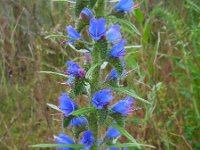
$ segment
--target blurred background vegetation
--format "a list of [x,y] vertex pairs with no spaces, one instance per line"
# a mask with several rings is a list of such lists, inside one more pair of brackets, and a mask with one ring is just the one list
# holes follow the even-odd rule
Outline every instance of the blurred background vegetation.
[[[137,111],[130,117],[126,120],[129,124],[128,130],[139,142],[151,144],[160,150],[169,150],[173,149],[184,150],[196,150],[200,149],[200,43],[200,0],[144,0],[135,2],[140,2],[140,8],[135,10],[129,17],[132,23],[137,29],[133,29],[130,25],[124,24],[120,30],[127,32],[124,35],[130,45],[135,45],[134,48],[127,49],[127,54],[126,58],[129,74],[123,84],[133,88],[140,96],[154,103],[151,107],[138,103],[142,109]],[[60,114],[55,113],[47,107],[45,103],[57,103],[57,99],[61,92],[69,88],[59,83],[65,80],[63,78],[37,73],[41,70],[47,70],[61,72],[64,70],[66,61],[75,58],[81,61],[82,55],[78,54],[68,47],[63,47],[60,40],[50,39],[46,39],[45,36],[53,34],[65,34],[65,26],[69,24],[74,24],[74,19],[73,4],[62,2],[55,2],[48,0],[0,0],[0,149],[5,150],[24,150],[29,149],[27,146],[38,143],[53,143],[53,134],[58,134],[61,130]],[[84,103],[85,97],[80,97],[79,101]],[[120,141],[126,141],[122,137]]]

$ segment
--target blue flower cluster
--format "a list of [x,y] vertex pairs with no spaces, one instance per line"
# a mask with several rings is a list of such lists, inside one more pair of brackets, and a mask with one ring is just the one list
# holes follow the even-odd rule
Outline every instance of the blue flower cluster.
[[[106,41],[107,45],[108,52],[106,52],[107,57],[104,60],[103,55],[99,54],[99,58],[103,59],[103,61],[107,61],[111,60],[114,62],[120,62],[123,69],[118,75],[117,66],[112,64],[112,62],[108,62],[114,66],[110,72],[107,76],[106,80],[118,80],[126,75],[126,64],[124,60],[124,56],[126,52],[125,45],[127,41],[123,39],[120,30],[120,24],[112,24],[107,26],[107,20],[104,18],[95,18],[94,14],[89,8],[85,8],[80,12],[79,20],[84,21],[85,25],[89,26],[87,31],[92,41],[100,47],[99,45]],[[69,118],[68,126],[77,129],[82,129],[87,130],[80,134],[82,137],[75,140],[75,141],[64,133],[61,133],[53,139],[59,144],[76,144],[74,143],[84,144],[85,146],[83,150],[89,150],[90,148],[97,139],[94,138],[95,132],[90,128],[92,131],[88,130],[90,120],[87,115],[82,115],[78,117],[71,114],[75,111],[78,110],[78,106],[72,98],[66,93],[62,93],[60,97],[58,98],[59,102],[59,108],[63,113],[65,117]],[[106,115],[114,114],[120,117],[120,118],[128,115],[133,113],[132,106],[134,102],[134,99],[128,96],[124,99],[119,101],[112,105],[111,103],[114,98],[112,89],[108,88],[105,88],[88,95],[91,99],[91,106],[94,107],[96,112],[109,112]],[[67,68],[65,72],[69,77],[67,83],[69,84],[74,83],[75,86],[78,81],[82,81],[87,82],[91,86],[90,82],[90,78],[88,79],[86,75],[87,69],[85,65],[83,68],[76,63],[72,61],[66,61]],[[66,27],[68,43],[75,46],[77,41],[84,43],[84,36],[81,35],[80,30],[69,25]],[[123,12],[123,14],[131,11],[134,6],[134,2],[131,0],[120,0],[113,9],[116,12]],[[105,134],[104,139],[100,139],[99,146],[103,143],[108,143],[108,141],[113,141],[119,138],[121,134],[115,127],[110,126]],[[93,65],[93,61],[92,54],[94,57],[95,46],[92,48],[86,45],[86,49],[90,49],[85,54],[85,62],[88,64]],[[60,147],[59,150],[72,150],[72,148],[68,148]],[[107,150],[115,150],[118,148],[110,148]],[[80,138],[79,142],[76,141]],[[96,65],[96,61],[94,64]],[[76,94],[73,95],[76,96]]]
[[[82,150],[89,150],[95,140],[93,136],[93,134],[90,130],[83,132],[82,138],[79,142],[79,144],[84,144],[85,146],[86,147]],[[120,137],[121,135],[121,134],[118,130],[111,126],[111,127],[108,128],[108,130],[105,135],[104,140],[104,141],[108,141],[116,139]],[[54,140],[59,144],[75,144],[74,140],[65,134],[64,133],[60,133],[59,135],[54,137]],[[58,148],[58,150],[74,150],[71,148]],[[110,148],[107,150],[112,150],[116,149],[117,150],[117,148]],[[100,141],[99,144],[103,143],[102,142],[102,140],[98,140]]]
[[[92,132],[88,130],[89,131],[85,131],[82,136],[82,138],[79,142],[80,144],[84,144],[85,146],[86,147],[82,150],[89,150],[89,149],[92,145],[95,139],[94,138]],[[55,142],[57,142],[59,144],[75,144],[74,140],[65,134],[64,133],[60,133],[59,135],[54,137]],[[62,148],[64,147],[60,148],[62,147],[58,148],[58,150],[74,150],[71,148]]]

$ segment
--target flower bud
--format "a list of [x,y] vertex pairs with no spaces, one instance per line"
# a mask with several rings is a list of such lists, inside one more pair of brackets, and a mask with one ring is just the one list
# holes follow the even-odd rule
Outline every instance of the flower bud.
[[86,22],[90,22],[88,21],[94,17],[94,16],[93,12],[89,9],[88,8],[84,8],[81,12],[80,15],[80,19]]

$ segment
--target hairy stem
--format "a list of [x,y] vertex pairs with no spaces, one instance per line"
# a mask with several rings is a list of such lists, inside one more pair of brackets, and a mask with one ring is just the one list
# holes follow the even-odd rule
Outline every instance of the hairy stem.
[[[95,140],[91,148],[91,150],[97,150],[98,148],[98,138],[99,128],[97,114],[98,116],[97,111],[95,112],[90,114],[89,119],[89,127],[92,132],[93,132],[93,137],[94,135]],[[100,88],[99,84],[100,74],[100,65],[97,65],[94,69],[92,73],[91,90],[91,96],[93,96],[95,92],[97,92]],[[100,63],[101,59],[100,55],[101,53],[101,42],[99,41],[97,41],[94,46],[92,54],[92,64],[93,66],[99,63]],[[105,12],[105,0],[97,0],[95,7],[95,12],[97,17],[103,17]]]
[[[95,140],[95,141],[92,146],[91,149],[92,150],[96,150],[98,146],[98,120],[96,116],[97,116],[97,112],[93,112],[95,113],[91,113],[89,117],[89,125],[90,125],[89,127],[90,129],[93,133]],[[99,85],[100,71],[100,67],[99,65],[93,70],[92,74],[91,91],[91,96],[93,96],[95,92],[99,90]],[[93,52],[92,65],[95,65],[100,62],[100,53],[99,44],[97,41],[94,46]]]

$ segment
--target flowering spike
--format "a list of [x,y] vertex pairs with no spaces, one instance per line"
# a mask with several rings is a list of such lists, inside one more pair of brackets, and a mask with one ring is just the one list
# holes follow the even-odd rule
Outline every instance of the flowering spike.
[[89,149],[92,145],[95,140],[93,136],[93,133],[90,131],[85,131],[83,134],[82,138],[80,142],[80,144],[84,144],[86,146],[84,150],[89,150]]
[[107,40],[113,43],[115,43],[121,40],[120,25],[116,24],[118,25],[112,25],[108,27],[108,32],[107,30],[106,36]]
[[121,40],[117,45],[113,46],[110,52],[110,57],[112,57],[122,59],[126,52],[124,45],[126,44],[126,40]]
[[126,12],[130,12],[131,10],[134,6],[134,2],[131,0],[120,0],[119,3],[113,8],[118,12],[119,11]]
[[[57,142],[59,144],[75,144],[73,140],[68,136],[63,133],[60,133],[57,138],[57,136],[54,137],[55,142]],[[58,150],[74,150],[71,148],[58,148]]]
[[75,111],[78,107],[76,103],[65,93],[62,93],[60,97],[59,98],[59,103],[60,103],[59,107],[64,113],[66,117],[70,116],[73,111]]
[[113,98],[112,94],[112,90],[110,89],[102,89],[104,90],[100,90],[100,91],[95,93],[92,99],[92,104],[98,109],[103,109],[105,105],[109,104],[109,103]]
[[117,113],[122,115],[123,116],[127,116],[127,115],[132,113],[133,112],[132,105],[134,103],[134,99],[128,96],[123,100],[119,101],[119,102],[112,106],[111,107],[112,110]]
[[106,19],[102,18],[98,19],[98,20],[94,18],[93,17],[90,21],[90,25],[89,30],[88,28],[89,33],[93,39],[97,41],[98,40],[105,34],[106,30],[106,25],[105,27],[106,23]]
[[[68,33],[68,37],[74,39],[80,39],[81,37],[81,35],[70,25],[66,27],[67,33]],[[71,41],[71,43],[75,41],[73,40],[69,40],[70,43]]]

